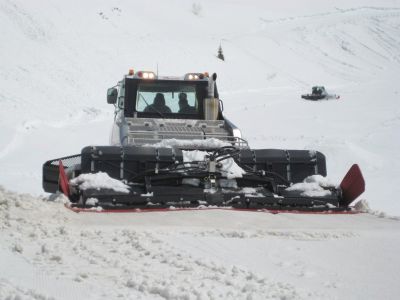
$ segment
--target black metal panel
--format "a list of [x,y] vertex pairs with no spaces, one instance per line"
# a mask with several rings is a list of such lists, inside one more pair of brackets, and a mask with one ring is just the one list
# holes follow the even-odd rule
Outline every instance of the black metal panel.
[[123,178],[129,180],[148,170],[154,170],[156,166],[156,148],[148,147],[129,146],[123,148],[124,155],[123,158],[124,175]]
[[241,150],[239,156],[238,155],[238,160],[240,163],[241,164],[250,165],[248,166],[253,166],[255,162],[255,154],[253,150],[247,149],[243,149],[245,150]]
[[317,170],[318,168],[317,173],[325,177],[326,176],[327,176],[326,160],[325,155],[320,152],[316,151],[316,156]]
[[270,149],[257,149],[259,150],[254,150],[255,162],[252,163],[250,159],[242,160],[242,152],[250,150],[242,150],[240,158],[237,160],[241,163],[244,162],[246,166],[252,168],[256,165],[256,170],[260,171],[262,170],[276,173],[290,182],[296,183],[301,182],[307,177],[312,175],[319,174],[326,177],[326,167],[325,156],[320,152],[304,150],[292,150]]
[[175,161],[176,162],[183,162],[183,154],[181,149],[173,149],[173,158]]
[[81,156],[81,163],[82,173],[87,173],[106,172],[110,176],[114,178],[120,178],[120,167],[122,152],[120,147],[104,146],[89,146],[82,149]]
[[298,183],[296,182],[301,182],[307,177],[311,175],[315,175],[317,170],[315,167],[316,163],[313,152],[306,150],[288,150],[287,152],[289,157],[290,163],[290,172],[291,182]]
[[260,171],[261,170],[278,173],[281,176],[287,180],[289,180],[287,169],[288,169],[288,163],[289,163],[287,154],[285,150],[275,149],[259,149],[254,151],[256,156],[256,169]]
[[82,172],[85,173],[106,172],[110,176],[117,179],[124,179],[130,181],[143,174],[146,172],[150,172],[159,169],[165,168],[173,165],[176,161],[183,162],[182,151],[169,148],[161,148],[134,146],[127,146],[123,147],[113,146],[101,146],[99,147],[85,147],[82,151]]
[[59,174],[59,169],[58,165],[56,166],[50,164],[50,162],[46,162],[43,166],[42,183],[43,188],[45,192],[54,193],[58,191],[59,183],[58,184]]
[[166,168],[174,164],[175,162],[173,153],[172,148],[159,148],[161,149],[157,149],[157,159],[158,167],[161,168]]

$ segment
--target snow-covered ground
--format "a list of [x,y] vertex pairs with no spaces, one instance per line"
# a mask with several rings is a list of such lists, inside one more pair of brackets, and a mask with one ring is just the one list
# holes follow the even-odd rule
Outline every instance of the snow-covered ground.
[[[385,211],[387,215],[400,215],[399,186],[400,152],[400,92],[399,88],[400,60],[400,0],[303,1],[221,0],[188,1],[178,0],[131,1],[125,0],[48,1],[0,0],[0,180],[0,185],[13,192],[0,191],[0,299],[42,299],[47,295],[56,299],[195,298],[247,298],[397,299],[399,294],[399,223],[397,219],[382,218],[369,214],[332,216],[252,213],[225,211],[200,211],[118,215],[76,214],[67,210],[59,203],[41,201],[41,165],[46,160],[80,152],[82,146],[107,143],[114,109],[106,104],[105,90],[116,83],[129,68],[159,71],[160,75],[180,75],[193,71],[217,72],[220,96],[224,100],[225,114],[237,125],[254,148],[316,149],[327,155],[329,180],[338,183],[352,163],[358,162],[364,173],[368,188],[363,196],[374,210]],[[311,85],[325,85],[328,91],[341,96],[340,100],[312,102],[299,99],[301,94],[310,92]],[[226,60],[222,62],[215,57],[221,43]]]
[[263,212],[242,212],[226,210],[207,210],[140,213],[75,213],[66,209],[62,203],[63,197],[50,201],[0,190],[0,299],[254,299],[397,299],[399,294],[400,262],[398,255],[400,248],[400,220],[369,214],[343,215],[315,215],[271,214]]

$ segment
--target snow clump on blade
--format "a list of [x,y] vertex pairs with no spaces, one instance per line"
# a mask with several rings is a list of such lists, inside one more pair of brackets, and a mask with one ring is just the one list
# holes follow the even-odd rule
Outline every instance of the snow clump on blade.
[[117,192],[125,193],[129,193],[129,186],[118,180],[111,178],[107,173],[100,172],[93,174],[82,174],[75,178],[69,181],[73,186],[79,186],[79,189],[83,190],[92,189],[109,189],[113,190]]
[[305,181],[303,182],[310,183],[318,183],[321,187],[328,188],[335,188],[336,186],[336,185],[332,183],[329,179],[320,175],[311,175],[313,176],[309,176],[303,180]]
[[157,143],[151,144],[145,144],[142,146],[146,147],[167,148],[179,147],[183,147],[198,148],[198,147],[205,148],[218,148],[226,146],[231,146],[231,144],[227,142],[214,138],[209,138],[211,139],[202,140],[204,139],[198,140],[187,140],[169,139],[165,139]]
[[333,188],[336,186],[330,182],[327,178],[320,175],[313,175],[304,179],[303,183],[298,183],[294,184],[286,189],[288,191],[298,191],[302,192],[300,196],[315,197],[322,197],[331,195],[333,193],[326,188]]
[[98,203],[98,199],[94,198],[91,198],[87,199],[85,204],[88,205],[94,206]]

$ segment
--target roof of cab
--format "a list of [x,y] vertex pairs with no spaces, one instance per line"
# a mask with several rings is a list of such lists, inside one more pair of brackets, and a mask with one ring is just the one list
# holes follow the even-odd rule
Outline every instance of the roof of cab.
[[133,79],[154,80],[164,80],[185,81],[208,81],[209,77],[207,72],[205,73],[187,73],[182,76],[159,76],[153,72],[151,71],[139,71],[135,73],[131,68],[126,76],[125,74],[125,78]]

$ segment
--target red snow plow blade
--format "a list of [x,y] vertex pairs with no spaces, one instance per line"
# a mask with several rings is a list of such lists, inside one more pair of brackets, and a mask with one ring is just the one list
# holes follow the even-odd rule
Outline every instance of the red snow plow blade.
[[340,202],[341,206],[348,206],[358,197],[365,191],[365,181],[358,165],[354,164],[349,170],[343,179],[340,185],[342,192],[342,198]]
[[60,161],[59,159],[59,182],[60,188],[63,193],[66,197],[69,197],[70,193],[69,189],[69,185],[67,175],[66,175],[64,166],[61,159]]

